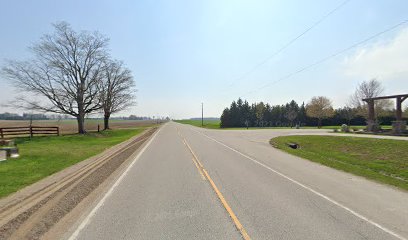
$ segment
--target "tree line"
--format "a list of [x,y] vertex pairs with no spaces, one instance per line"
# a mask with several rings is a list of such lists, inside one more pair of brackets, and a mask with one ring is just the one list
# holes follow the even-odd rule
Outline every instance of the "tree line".
[[[333,109],[330,99],[324,96],[314,97],[306,104],[303,102],[300,104],[293,100],[285,104],[279,105],[272,105],[268,103],[260,102],[251,104],[246,101],[239,98],[237,101],[233,101],[230,106],[224,109],[220,118],[220,125],[222,128],[235,127],[282,127],[307,126],[329,126],[345,124],[352,125],[365,125],[367,117],[367,106],[361,99],[366,98],[380,96],[384,90],[378,80],[373,80],[362,82],[356,89],[355,93],[351,96],[347,106],[341,108]],[[376,119],[379,124],[390,125],[395,119],[395,111],[392,107],[392,103],[387,100],[376,103]],[[405,117],[408,118],[408,108],[405,109]]]
[[44,114],[35,114],[23,113],[22,115],[14,113],[4,112],[5,113],[0,113],[0,120],[46,120],[50,118]]
[[[318,118],[309,116],[306,112],[306,107],[304,103],[299,104],[293,100],[288,103],[280,105],[272,105],[262,102],[249,104],[246,100],[238,99],[237,101],[233,101],[229,107],[224,109],[220,119],[221,121],[220,126],[224,128],[233,127],[293,127],[297,125],[300,126],[318,126],[319,122]],[[357,109],[346,107],[342,108],[334,109],[333,114],[329,117],[321,119],[320,126],[332,126],[344,124],[351,125],[366,125],[366,117],[357,113]],[[391,122],[395,120],[394,112],[390,110],[378,117],[378,121],[382,124],[387,125],[391,125]]]
[[[21,114],[5,112],[4,113],[0,113],[0,120],[62,120],[62,119],[66,120],[73,119],[71,116],[58,114],[53,114],[51,115],[39,113],[23,113]],[[120,116],[112,117],[109,119],[130,120],[153,120],[154,118],[147,116],[137,116],[132,114],[128,116]],[[165,120],[170,119],[167,117],[162,117],[159,119]],[[91,119],[99,119],[98,117],[94,117]]]
[[77,119],[78,132],[82,134],[86,132],[84,122],[86,116],[103,113],[104,117],[104,129],[109,129],[109,120],[112,114],[123,110],[135,104],[135,82],[131,72],[122,61],[114,59],[109,53],[108,45],[110,40],[99,32],[76,31],[66,21],[54,24],[54,33],[44,35],[38,43],[33,44],[30,48],[33,58],[23,61],[9,60],[2,69],[2,73],[21,94],[16,99],[9,103],[9,106],[21,108],[32,111],[38,111],[69,115]]

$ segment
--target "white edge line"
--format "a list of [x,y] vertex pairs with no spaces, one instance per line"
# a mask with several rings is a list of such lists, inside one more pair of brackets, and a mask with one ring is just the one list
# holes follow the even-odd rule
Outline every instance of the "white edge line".
[[379,224],[375,222],[347,207],[325,195],[301,183],[270,167],[235,149],[211,137],[204,133],[194,129],[192,129],[192,130],[197,132],[208,138],[213,141],[235,152],[244,157],[265,168],[292,182],[313,193],[319,196],[337,206],[344,209],[345,210],[357,217],[367,222],[389,234],[401,240],[407,240],[407,239],[400,235],[387,228],[382,226]]
[[115,182],[104,196],[92,210],[87,216],[81,223],[75,231],[68,239],[69,240],[74,240],[78,237],[80,232],[84,229],[91,219],[96,213],[99,209],[104,203],[108,197],[112,194],[114,190],[120,183],[130,170],[134,164],[135,164],[157,135],[160,132],[161,128],[160,128],[149,141],[138,154],[131,163]]

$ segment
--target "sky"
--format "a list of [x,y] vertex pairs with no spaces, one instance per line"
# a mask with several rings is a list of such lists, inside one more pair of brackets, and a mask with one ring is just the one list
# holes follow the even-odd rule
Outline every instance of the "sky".
[[[201,116],[201,103],[204,103],[204,117],[219,117],[225,107],[240,97],[252,103],[261,101],[273,104],[284,104],[292,99],[300,103],[307,102],[314,96],[327,96],[332,100],[334,107],[343,107],[360,82],[375,78],[383,84],[386,95],[408,93],[408,21],[396,28],[301,72],[295,73],[306,66],[336,53],[408,19],[408,0],[350,0],[342,4],[345,0],[287,0],[283,1],[227,0],[106,1],[82,1],[78,0],[62,1],[45,0],[29,1],[16,0],[10,1],[0,0],[0,66],[4,65],[6,59],[26,60],[32,56],[29,47],[40,40],[42,35],[53,32],[52,24],[61,21],[66,21],[76,30],[98,31],[110,39],[109,48],[113,57],[122,60],[132,72],[137,86],[137,105],[119,114],[124,115],[134,114],[140,116],[167,116],[178,119]],[[0,74],[0,105],[13,99],[18,94],[9,81]],[[278,54],[273,54],[340,5],[342,6]],[[18,113],[23,111],[0,106],[0,112],[8,111]]]

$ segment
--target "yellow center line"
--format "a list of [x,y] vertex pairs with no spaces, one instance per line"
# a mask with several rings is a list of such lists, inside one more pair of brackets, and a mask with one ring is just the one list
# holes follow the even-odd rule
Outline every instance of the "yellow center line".
[[182,137],[178,128],[176,127],[177,132],[180,137],[182,138]]
[[183,143],[186,145],[193,156],[193,161],[198,169],[199,169],[200,174],[208,180],[211,186],[220,200],[225,209],[234,223],[235,226],[241,234],[244,240],[249,240],[251,239],[241,223],[240,222],[230,206],[208,173],[190,146],[187,142],[185,138],[183,136]]
[[201,176],[203,180],[207,180],[206,179],[202,170],[198,164],[195,160],[194,158],[192,159]]
[[[206,179],[203,172],[202,171],[198,163],[195,161],[194,156],[194,154],[192,160],[201,176],[201,178],[205,181]],[[183,141],[183,144],[187,146],[188,146],[185,139],[181,134],[178,128],[176,126],[177,132],[178,134]]]

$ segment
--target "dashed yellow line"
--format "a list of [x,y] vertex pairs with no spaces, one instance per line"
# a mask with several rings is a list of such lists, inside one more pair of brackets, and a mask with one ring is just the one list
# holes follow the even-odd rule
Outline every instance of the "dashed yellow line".
[[241,234],[244,240],[249,240],[251,239],[241,223],[240,222],[228,203],[208,173],[205,169],[192,149],[184,137],[182,137],[184,145],[185,144],[186,145],[193,156],[193,161],[198,169],[201,175],[206,178],[209,182],[211,186],[220,200],[222,204],[230,216],[235,226]]

